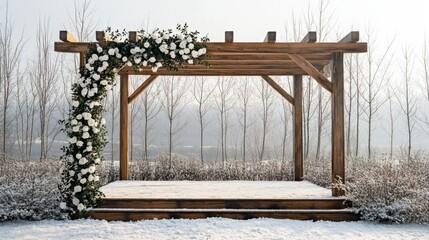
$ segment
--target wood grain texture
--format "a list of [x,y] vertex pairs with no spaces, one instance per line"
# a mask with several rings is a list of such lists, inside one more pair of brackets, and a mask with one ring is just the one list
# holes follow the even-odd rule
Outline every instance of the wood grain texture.
[[[287,54],[285,53],[300,54],[312,54],[340,52],[345,53],[352,53],[367,52],[367,43],[319,43],[250,43],[246,42],[226,43],[217,43],[213,42],[211,43],[206,43],[207,47],[207,53],[208,55],[216,53],[280,53]],[[54,46],[55,50],[59,52],[86,52],[88,48],[88,43],[82,42],[56,42]]]
[[61,41],[71,43],[79,42],[72,34],[67,31],[60,31],[59,33],[59,37]]
[[[332,104],[331,110],[332,128],[332,139],[331,143],[332,149],[331,153],[332,157],[332,183],[337,183],[337,177],[341,177],[344,184],[345,180],[345,162],[344,139],[344,78],[343,53],[334,53],[332,57],[332,68],[331,72],[332,76],[333,90],[331,102]],[[333,196],[342,196],[346,193],[342,190],[333,188],[332,191]]]
[[129,145],[128,142],[128,127],[129,129],[128,122],[128,116],[129,118],[128,111],[128,87],[129,83],[128,81],[129,75],[120,75],[120,147],[120,180],[128,180],[128,160],[129,156],[128,149]]
[[302,75],[293,75],[294,87],[294,95],[293,118],[293,151],[294,161],[295,181],[302,181],[303,179],[303,133],[302,128],[303,120],[302,116],[303,108],[303,90]]
[[309,75],[314,79],[324,88],[330,92],[332,92],[332,83],[322,74],[320,70],[319,70],[304,58],[301,56],[297,54],[288,54],[291,59]]
[[273,75],[277,75],[281,76],[290,75],[304,75],[307,73],[301,69],[240,69],[238,65],[236,69],[212,69],[208,68],[200,69],[180,69],[177,71],[169,71],[164,69],[160,69],[155,73],[150,69],[144,68],[139,71],[135,71],[134,69],[125,67],[118,74],[141,75],[153,75],[151,74],[170,76],[250,76]]
[[156,75],[152,75],[144,81],[128,98],[128,104],[132,103],[141,93],[142,92],[159,76]]
[[294,104],[294,98],[288,93],[279,85],[270,77],[266,75],[262,75],[261,77],[283,97],[289,102],[292,104]]

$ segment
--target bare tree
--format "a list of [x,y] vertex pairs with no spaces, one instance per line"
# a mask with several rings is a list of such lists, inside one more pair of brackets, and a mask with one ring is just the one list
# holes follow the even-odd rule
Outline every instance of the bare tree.
[[115,136],[116,136],[115,132],[117,125],[118,127],[119,101],[119,88],[115,87],[110,91],[109,91],[107,96],[104,102],[104,106],[107,110],[107,112],[110,116],[110,129],[108,129],[110,134],[110,142],[109,140],[110,146],[111,162],[113,165],[115,158],[116,151],[115,140]]
[[389,136],[389,144],[390,146],[389,155],[391,159],[393,156],[393,144],[394,142],[395,124],[398,117],[398,113],[394,108],[394,104],[393,97],[394,97],[396,93],[395,89],[391,86],[387,86],[386,90],[386,94],[388,107],[389,116],[388,114],[388,120],[389,126],[388,124],[388,129],[385,129]]
[[409,159],[411,155],[413,132],[416,123],[415,119],[417,111],[417,100],[414,94],[413,87],[413,76],[412,78],[413,71],[414,57],[412,53],[407,47],[403,51],[404,65],[403,74],[404,72],[403,86],[399,90],[400,94],[395,94],[406,121],[407,139],[408,137],[407,146],[407,155]]
[[203,152],[204,142],[204,130],[207,126],[208,122],[206,121],[205,117],[210,107],[208,103],[209,98],[215,89],[215,88],[211,86],[207,86],[207,78],[200,77],[200,78],[196,77],[193,83],[192,94],[197,104],[197,114],[200,130],[200,158],[202,163],[204,163],[204,156]]
[[[129,106],[130,109],[129,114],[129,119],[130,127],[129,136],[130,142],[129,140],[130,157],[130,161],[133,161],[134,151],[134,144],[135,126],[137,119],[138,114],[142,107],[139,101],[133,101]],[[132,78],[131,79],[130,83],[131,87],[130,89],[132,93],[139,86],[138,83],[135,78],[137,77],[138,78],[140,76],[137,76]]]
[[239,89],[237,89],[238,93],[237,92],[239,108],[240,112],[238,114],[237,112],[239,125],[240,125],[242,130],[241,145],[241,155],[243,161],[245,162],[246,160],[246,151],[248,132],[248,128],[250,127],[251,123],[249,123],[249,115],[250,101],[252,94],[252,86],[250,83],[250,78],[246,77],[247,78],[242,78],[240,79],[242,82]]
[[[423,91],[424,98],[426,101],[426,103],[429,103],[429,57],[428,40],[426,35],[425,37],[423,47],[422,55],[423,73],[423,83],[421,87]],[[422,130],[428,135],[429,135],[429,116],[426,111],[425,113],[423,110],[420,114],[419,119],[419,124]]]
[[9,15],[8,2],[6,2],[6,6],[4,18],[2,26],[0,30],[0,94],[2,95],[1,102],[2,115],[0,120],[1,122],[1,126],[0,133],[2,137],[0,141],[1,144],[0,155],[2,155],[2,161],[6,162],[6,155],[8,152],[9,146],[14,140],[11,135],[12,133],[11,119],[9,119],[11,113],[10,110],[14,96],[14,90],[16,86],[17,78],[20,73],[16,70],[19,66],[22,51],[24,44],[22,33],[18,38],[14,37],[11,16]]
[[273,90],[266,82],[261,79],[256,79],[261,82],[256,82],[258,91],[260,95],[262,104],[262,112],[260,112],[260,116],[262,121],[262,125],[261,140],[260,145],[258,148],[258,155],[259,161],[262,161],[266,152],[266,142],[267,136],[270,131],[272,127],[270,124],[271,118],[273,114],[274,107],[274,103]]
[[40,154],[40,159],[46,159],[49,150],[56,137],[60,133],[58,126],[52,126],[52,121],[56,122],[53,115],[58,105],[58,96],[59,96],[57,84],[57,77],[59,64],[58,61],[58,54],[52,54],[52,49],[49,24],[49,19],[43,19],[45,20],[40,20],[36,36],[36,58],[31,67],[29,68],[31,81],[35,82],[35,88],[37,95],[38,112],[40,128],[40,139],[41,143]]
[[74,4],[72,12],[68,12],[69,23],[71,26],[72,30],[76,33],[76,37],[82,42],[90,40],[92,35],[96,29],[98,25],[98,21],[94,17],[95,13],[94,9],[91,5],[91,2],[88,0],[74,0],[73,4]]
[[360,70],[361,62],[358,54],[355,54],[355,70],[354,81],[356,92],[356,118],[356,133],[355,154],[353,155],[358,156],[359,154],[359,149],[360,129],[360,119],[363,111],[361,109],[361,96],[363,92],[361,89],[362,88],[361,83],[361,78]]
[[385,97],[383,100],[381,95],[383,87],[387,84],[390,67],[394,55],[390,55],[390,50],[394,42],[394,39],[389,43],[382,53],[380,58],[377,59],[374,55],[376,48],[377,50],[375,33],[373,29],[367,26],[366,33],[368,43],[367,64],[367,74],[363,78],[367,94],[362,94],[361,97],[368,106],[362,109],[366,116],[366,120],[368,123],[367,149],[368,155],[367,154],[368,159],[371,159],[371,141],[374,128],[373,124],[377,113],[387,100]]
[[221,141],[221,158],[223,165],[228,160],[227,151],[228,145],[227,145],[229,121],[228,122],[229,111],[231,108],[231,101],[233,97],[232,92],[233,85],[234,83],[233,79],[224,77],[219,77],[217,80],[217,90],[218,97],[216,97],[216,102],[219,112],[220,121]]
[[169,165],[169,169],[171,169],[172,159],[172,155],[177,135],[185,128],[186,122],[179,121],[182,113],[186,106],[186,95],[187,85],[180,82],[180,79],[173,77],[165,77],[162,81],[162,85],[164,96],[162,103],[163,110],[164,110],[167,116],[169,125],[168,130],[168,140],[169,138],[168,147]]

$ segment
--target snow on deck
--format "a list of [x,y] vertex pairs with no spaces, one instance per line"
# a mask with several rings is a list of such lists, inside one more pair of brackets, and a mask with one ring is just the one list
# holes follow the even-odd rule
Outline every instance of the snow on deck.
[[151,199],[155,198],[172,199],[188,198],[193,199],[309,199],[332,198],[331,190],[321,187],[306,181],[214,181],[115,181],[101,188],[107,198],[146,198]]

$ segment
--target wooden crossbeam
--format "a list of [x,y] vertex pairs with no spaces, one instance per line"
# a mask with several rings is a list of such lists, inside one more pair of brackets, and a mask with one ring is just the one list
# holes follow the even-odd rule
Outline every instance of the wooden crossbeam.
[[103,31],[96,31],[96,38],[97,42],[106,42],[111,40],[109,35]]
[[[212,53],[207,56],[207,60],[211,62],[211,61],[216,60],[234,60],[237,62],[245,60],[254,60],[261,61],[268,60],[266,61],[287,60],[291,60],[289,56],[285,54],[279,53],[230,53],[221,52],[217,53]],[[321,54],[301,54],[305,59],[310,60],[326,60],[330,62],[331,58],[331,53],[325,53]]]
[[323,87],[327,90],[332,93],[332,84],[325,76],[303,57],[297,54],[288,54],[291,59],[299,66],[309,75],[313,78]]
[[[235,60],[230,60],[210,59],[209,61],[211,66],[222,65],[235,65],[233,66],[242,65],[255,65],[268,67],[274,65],[278,65],[287,66],[292,65],[296,66],[296,63],[288,57],[290,59],[286,60],[262,60],[248,59],[244,59],[239,61]],[[314,60],[305,59],[315,66],[319,65],[323,66],[330,63],[330,59]]]
[[353,31],[351,32],[339,41],[339,42],[346,43],[355,43],[359,41],[359,32],[357,31]]
[[264,40],[264,42],[271,43],[275,43],[276,41],[276,32],[274,31],[269,31],[266,36]]
[[232,43],[234,40],[234,32],[232,31],[225,31],[225,42],[228,43]]
[[[280,70],[295,69],[299,69],[300,67],[296,65],[295,61],[291,64],[285,65],[280,64],[262,65],[254,65],[236,64],[238,65],[232,64],[212,64],[210,61],[210,70],[221,69],[247,69],[251,70],[266,69],[270,69],[274,70],[276,69]],[[184,65],[181,69],[187,70],[196,69],[206,69],[208,68],[204,65],[200,64],[196,65]],[[317,63],[313,65],[317,69],[321,70],[324,65],[319,63]]]
[[129,104],[137,98],[140,94],[142,92],[159,76],[157,75],[152,75],[144,81],[128,98],[128,104]]
[[61,41],[65,42],[76,43],[74,42],[79,42],[72,34],[67,31],[63,31],[65,30],[61,31],[60,32],[59,37]]
[[301,43],[315,43],[317,40],[317,33],[313,31],[311,31],[307,33],[305,37],[301,40]]
[[[172,76],[235,76],[250,76],[273,75],[281,76],[290,75],[306,75],[307,73],[300,68],[292,69],[239,69],[241,68],[233,69],[218,69],[202,68],[200,69],[180,69],[177,71],[171,71],[164,69],[159,69],[156,73],[157,75]],[[140,71],[136,71],[130,67],[124,67],[118,74],[143,75],[150,75],[155,74],[148,68],[144,68]]]
[[[356,43],[274,43],[245,43],[241,42],[239,43],[206,43],[208,55],[212,55],[218,53],[222,53],[223,55],[232,54],[241,54],[245,53],[258,54],[271,54],[275,53],[284,54],[325,54],[337,52],[348,53],[367,52],[367,44],[358,42]],[[55,51],[60,52],[87,52],[88,48],[88,43],[80,42],[55,42]]]
[[292,104],[294,104],[294,98],[289,94],[279,85],[270,77],[267,75],[262,75],[261,77],[272,87],[281,95],[289,102]]

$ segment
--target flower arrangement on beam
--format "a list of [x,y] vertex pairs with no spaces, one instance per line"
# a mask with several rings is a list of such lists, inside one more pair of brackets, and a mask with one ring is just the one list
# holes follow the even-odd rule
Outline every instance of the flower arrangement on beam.
[[206,36],[199,38],[199,31],[188,32],[188,25],[177,25],[176,31],[170,30],[156,30],[151,33],[142,30],[138,31],[138,41],[129,41],[125,32],[107,30],[112,40],[101,44],[90,44],[86,57],[86,64],[79,72],[77,82],[72,85],[72,105],[69,111],[68,119],[63,121],[65,131],[68,136],[69,145],[63,147],[64,154],[62,158],[64,166],[61,172],[62,182],[60,189],[63,197],[59,207],[71,216],[79,216],[86,208],[94,206],[102,196],[100,189],[99,176],[97,168],[103,160],[102,151],[106,144],[106,133],[103,102],[107,94],[115,84],[115,78],[120,68],[127,66],[133,67],[137,71],[145,67],[150,68],[155,74],[160,67],[173,71],[177,70],[187,64],[197,64],[204,63],[208,66],[204,59],[206,52],[206,44],[209,40]]

